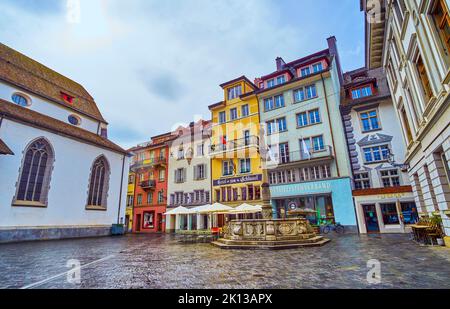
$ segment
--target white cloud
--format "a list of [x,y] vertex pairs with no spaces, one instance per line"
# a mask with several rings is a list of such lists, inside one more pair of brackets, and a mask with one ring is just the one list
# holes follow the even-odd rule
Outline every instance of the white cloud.
[[[77,24],[67,23],[64,11],[43,18],[30,12],[21,13],[21,7],[0,4],[6,23],[0,22],[0,35],[8,45],[19,50],[83,84],[95,98],[104,116],[110,123],[110,137],[127,147],[170,130],[174,123],[192,121],[194,116],[200,114],[207,118],[211,116],[207,106],[223,99],[223,94],[218,84],[244,74],[251,78],[274,71],[274,57],[284,56],[289,60],[302,56],[296,53],[311,39],[305,31],[288,22],[283,21],[282,8],[270,0],[226,0],[222,1],[200,0],[173,0],[167,1],[129,0],[81,0],[81,22]],[[321,49],[326,47],[325,38],[316,38]]]

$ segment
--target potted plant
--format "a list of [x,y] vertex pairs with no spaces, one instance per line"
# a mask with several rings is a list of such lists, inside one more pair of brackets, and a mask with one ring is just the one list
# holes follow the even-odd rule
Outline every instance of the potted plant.
[[444,233],[442,227],[442,218],[439,216],[434,215],[430,218],[430,222],[432,226],[436,227],[436,233],[437,235],[436,240],[438,245],[440,246],[444,246],[445,245],[444,238],[443,240]]

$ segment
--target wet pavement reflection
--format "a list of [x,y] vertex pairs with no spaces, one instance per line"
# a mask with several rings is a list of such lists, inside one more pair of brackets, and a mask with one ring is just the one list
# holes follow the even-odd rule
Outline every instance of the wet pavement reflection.
[[[27,286],[31,288],[215,288],[223,289],[240,288],[432,288],[450,288],[450,249],[441,247],[430,248],[417,245],[409,239],[409,235],[360,236],[356,235],[332,236],[332,242],[323,247],[278,251],[229,251],[216,248],[208,244],[180,244],[172,235],[129,235],[122,237],[115,237],[24,243],[0,245],[0,288],[19,288]],[[367,260],[376,259],[381,262],[381,283],[376,285],[367,283]],[[80,272],[81,284],[68,283],[67,278],[67,262],[74,259],[80,261],[82,268]]]

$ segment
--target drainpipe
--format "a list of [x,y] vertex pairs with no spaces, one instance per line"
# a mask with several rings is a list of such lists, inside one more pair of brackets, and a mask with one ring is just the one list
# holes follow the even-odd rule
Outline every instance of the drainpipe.
[[338,160],[336,154],[336,150],[334,138],[333,129],[330,115],[329,108],[328,97],[324,80],[323,73],[321,73],[321,78],[324,91],[325,100],[326,104],[327,115],[330,127],[333,150],[336,158],[335,159],[337,171],[337,176],[340,177],[340,172]]
[[123,158],[122,166],[121,177],[120,191],[119,196],[119,204],[117,218],[117,224],[120,224],[120,219],[121,203],[122,199],[123,183],[124,174],[125,164],[126,155],[124,155]]

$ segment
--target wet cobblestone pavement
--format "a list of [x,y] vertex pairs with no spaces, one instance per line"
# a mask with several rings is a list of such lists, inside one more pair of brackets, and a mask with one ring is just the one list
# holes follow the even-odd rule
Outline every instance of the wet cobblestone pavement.
[[[217,288],[225,289],[234,288],[384,288],[450,288],[450,249],[439,247],[423,247],[412,242],[407,235],[359,236],[355,235],[333,236],[332,242],[324,247],[278,251],[228,251],[219,249],[207,244],[178,244],[173,236],[165,235],[135,236],[130,235],[119,238],[102,238],[40,242],[0,245],[0,288],[18,288],[31,285],[32,288]],[[79,259],[83,266],[81,272],[81,284],[75,285],[67,282],[67,276],[63,273],[69,270],[66,265],[69,259]],[[366,262],[371,259],[378,259],[381,263],[381,285],[369,285],[366,279],[368,269]]]

